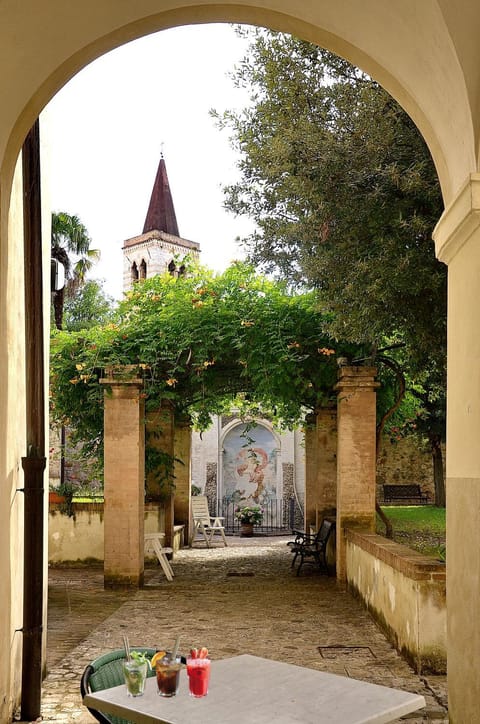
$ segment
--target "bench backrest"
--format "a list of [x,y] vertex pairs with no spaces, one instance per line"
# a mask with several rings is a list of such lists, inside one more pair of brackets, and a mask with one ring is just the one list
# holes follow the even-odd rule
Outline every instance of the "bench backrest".
[[411,497],[422,496],[420,485],[416,484],[407,484],[391,485],[385,484],[383,487],[385,495],[393,495],[396,497],[404,496],[402,497]]
[[335,528],[335,522],[331,520],[324,519],[315,537],[314,545],[321,546],[325,546],[331,534]]

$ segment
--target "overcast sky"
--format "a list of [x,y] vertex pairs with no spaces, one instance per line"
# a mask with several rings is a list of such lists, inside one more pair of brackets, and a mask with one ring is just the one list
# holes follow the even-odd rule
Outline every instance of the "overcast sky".
[[92,63],[68,83],[50,102],[42,119],[49,141],[48,164],[52,209],[78,215],[92,236],[92,248],[101,249],[102,258],[94,275],[106,279],[106,291],[118,299],[122,293],[122,246],[125,239],[141,234],[162,147],[181,236],[201,243],[201,262],[217,270],[223,270],[232,259],[242,257],[234,238],[247,234],[253,227],[250,221],[235,218],[224,210],[221,186],[237,178],[234,155],[229,146],[227,131],[219,132],[208,112],[213,107],[220,111],[246,105],[246,95],[234,87],[227,74],[244,55],[246,46],[229,25],[199,25],[163,31],[121,47]]

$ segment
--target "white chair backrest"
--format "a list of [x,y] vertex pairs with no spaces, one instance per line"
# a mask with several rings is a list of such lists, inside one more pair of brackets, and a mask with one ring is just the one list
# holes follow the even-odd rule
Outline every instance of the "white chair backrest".
[[192,515],[195,520],[201,520],[208,524],[210,523],[210,515],[208,507],[208,501],[206,496],[193,496],[191,500],[192,506]]

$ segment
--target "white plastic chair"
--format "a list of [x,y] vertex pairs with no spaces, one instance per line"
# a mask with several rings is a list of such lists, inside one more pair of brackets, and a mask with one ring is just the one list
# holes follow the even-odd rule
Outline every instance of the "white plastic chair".
[[172,554],[172,548],[168,547],[163,547],[164,533],[147,533],[145,537],[144,551],[153,550],[157,556],[159,562],[168,581],[172,581],[174,576],[173,570],[166,554]]
[[224,530],[224,526],[222,525],[223,517],[215,516],[211,516],[208,507],[208,501],[206,496],[193,496],[191,500],[192,507],[193,527],[192,543],[198,533],[204,537],[207,546],[209,548],[215,534],[219,534],[222,537],[224,545],[227,546],[227,543]]

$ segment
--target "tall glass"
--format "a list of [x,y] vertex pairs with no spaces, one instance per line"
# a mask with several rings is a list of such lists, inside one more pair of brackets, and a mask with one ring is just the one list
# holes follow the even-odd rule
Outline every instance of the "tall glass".
[[208,690],[210,675],[210,658],[193,658],[189,655],[187,658],[187,671],[189,682],[189,691],[191,696],[198,698],[208,695]]
[[147,668],[148,664],[146,662],[140,663],[132,659],[123,661],[123,669],[126,687],[128,696],[136,697],[143,695],[144,691],[147,674]]
[[179,659],[172,660],[171,655],[167,653],[162,659],[156,662],[156,675],[158,692],[161,696],[168,697],[176,696],[179,684],[180,672],[182,665]]

